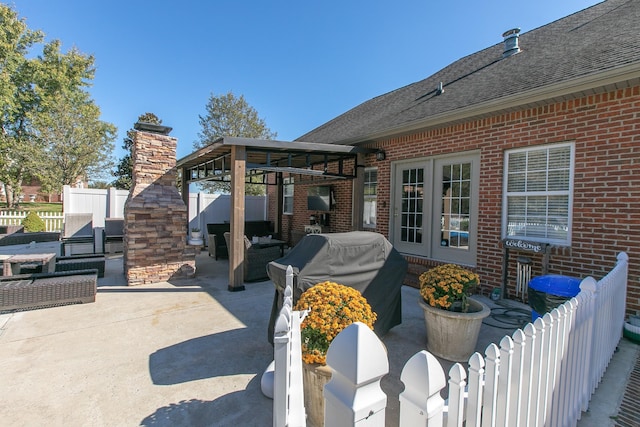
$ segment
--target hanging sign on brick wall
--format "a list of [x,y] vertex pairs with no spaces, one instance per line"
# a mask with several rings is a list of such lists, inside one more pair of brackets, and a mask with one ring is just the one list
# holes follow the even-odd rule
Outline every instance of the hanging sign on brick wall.
[[503,245],[507,248],[512,249],[516,249],[530,252],[539,253],[544,253],[547,245],[542,243],[529,241],[520,239],[503,239]]

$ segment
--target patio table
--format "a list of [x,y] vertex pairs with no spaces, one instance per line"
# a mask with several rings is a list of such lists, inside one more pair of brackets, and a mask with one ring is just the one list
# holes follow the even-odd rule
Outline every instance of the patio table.
[[43,272],[55,272],[55,265],[56,253],[43,253],[41,254],[23,254],[13,255],[3,260],[3,276],[10,276],[20,273],[20,265],[24,263],[40,263],[43,267]]
[[252,246],[254,246],[258,248],[279,247],[281,256],[284,256],[284,251],[286,242],[284,241],[272,238],[259,238],[257,242],[252,242]]

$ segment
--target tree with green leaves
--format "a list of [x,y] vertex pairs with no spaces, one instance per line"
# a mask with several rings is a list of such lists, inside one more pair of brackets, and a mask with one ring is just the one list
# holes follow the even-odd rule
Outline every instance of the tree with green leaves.
[[113,148],[112,142],[115,138],[116,130],[115,126],[100,120],[100,110],[88,97],[85,92],[72,92],[70,93],[59,93],[51,97],[52,103],[47,110],[47,114],[40,114],[35,117],[33,123],[38,143],[47,155],[47,167],[39,168],[36,174],[41,183],[43,190],[51,192],[61,192],[63,184],[72,186],[80,179],[84,180],[90,176],[94,180],[98,179],[107,170],[111,168],[110,153]]
[[25,163],[30,157],[33,146],[30,140],[28,130],[28,118],[32,111],[36,110],[39,101],[32,84],[36,76],[35,61],[26,57],[33,45],[42,41],[44,36],[41,32],[28,29],[26,23],[18,18],[16,13],[8,6],[0,4],[0,71],[0,181],[3,183],[8,206],[11,207],[18,202],[21,191],[21,183],[27,173]]
[[[100,110],[91,99],[86,89],[95,76],[94,58],[83,54],[74,48],[66,53],[61,52],[61,41],[55,40],[44,44],[41,55],[34,56],[30,50],[44,39],[43,32],[30,30],[23,19],[19,19],[16,11],[0,3],[0,63],[0,123],[2,131],[0,137],[0,181],[4,184],[8,207],[13,207],[19,200],[23,180],[34,177],[40,179],[45,189],[58,192],[63,185],[88,176],[91,172],[104,167],[112,149],[115,127],[99,120]],[[87,151],[93,151],[93,155],[87,155]]]
[[[132,183],[132,171],[133,167],[132,158],[133,140],[135,129],[128,130],[126,136],[123,140],[122,148],[124,149],[126,154],[122,157],[116,166],[116,170],[111,174],[116,178],[111,185],[118,189],[123,189],[127,190],[131,189]],[[162,124],[162,120],[152,113],[146,112],[138,117],[137,123],[138,122],[150,123],[158,125]]]
[[[200,139],[193,144],[196,150],[211,144],[221,137],[240,137],[264,139],[273,139],[278,135],[268,128],[264,119],[260,118],[257,111],[248,103],[242,95],[236,97],[231,91],[226,94],[217,96],[212,93],[206,105],[206,116],[199,116],[199,122],[201,126],[201,130],[198,135]],[[199,183],[202,188],[214,192],[229,193],[231,189],[229,182],[212,181]],[[265,195],[265,187],[261,184],[247,184],[244,192],[248,195]]]

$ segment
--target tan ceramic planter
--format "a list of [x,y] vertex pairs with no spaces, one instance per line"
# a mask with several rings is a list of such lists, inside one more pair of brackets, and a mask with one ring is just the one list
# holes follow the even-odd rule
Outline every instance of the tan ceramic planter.
[[465,313],[453,312],[429,306],[421,298],[418,303],[423,308],[427,333],[427,350],[434,355],[450,361],[461,362],[466,362],[475,350],[482,322],[490,313],[489,307],[477,300],[469,298],[469,312]]
[[307,426],[312,427],[324,427],[324,397],[323,393],[324,387],[331,379],[332,371],[328,366],[303,363],[303,375],[304,401],[307,418]]

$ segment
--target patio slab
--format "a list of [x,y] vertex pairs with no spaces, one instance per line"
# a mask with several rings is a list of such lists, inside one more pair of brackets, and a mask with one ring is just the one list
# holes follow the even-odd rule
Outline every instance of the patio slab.
[[[97,302],[0,315],[0,368],[2,372],[0,418],[10,425],[81,425],[104,426],[128,425],[163,426],[264,426],[272,424],[272,401],[261,394],[260,377],[272,358],[272,348],[267,339],[267,328],[274,289],[272,282],[249,283],[244,292],[228,292],[227,260],[214,261],[203,251],[197,258],[197,276],[193,279],[133,287],[125,286],[121,256],[107,258],[105,277],[98,280]],[[383,339],[389,352],[390,374],[383,379],[382,387],[388,396],[387,426],[397,426],[399,406],[398,395],[403,388],[399,378],[402,367],[413,354],[425,348],[426,340],[422,310],[417,303],[419,296],[417,289],[404,286],[402,290],[403,308],[403,323],[390,331]],[[482,353],[490,342],[497,341],[519,326],[509,324],[513,319],[496,316],[488,319],[481,332],[478,348]],[[517,318],[527,306],[517,304],[495,312],[511,311]],[[441,361],[447,371],[451,362]]]

